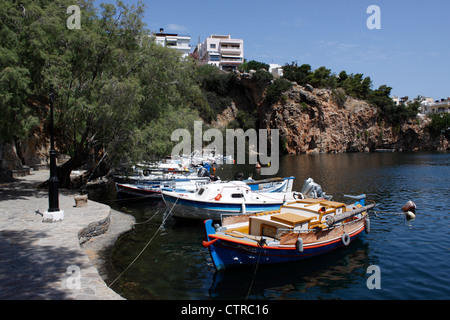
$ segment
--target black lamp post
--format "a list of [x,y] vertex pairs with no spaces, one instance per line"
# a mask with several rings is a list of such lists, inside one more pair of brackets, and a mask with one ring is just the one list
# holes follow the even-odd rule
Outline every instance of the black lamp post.
[[51,140],[50,153],[50,168],[49,191],[49,207],[48,212],[55,212],[60,211],[59,208],[58,187],[59,181],[57,176],[56,157],[56,153],[54,147],[54,140],[53,117],[53,107],[54,95],[53,84],[50,84],[50,118],[51,116],[50,123],[50,136]]
[[64,220],[64,211],[59,209],[58,187],[59,181],[57,176],[56,157],[56,153],[54,147],[54,141],[53,118],[53,102],[54,98],[53,83],[50,86],[50,110],[51,114],[50,125],[50,134],[51,138],[50,155],[50,179],[48,180],[49,184],[49,207],[48,211],[44,212],[43,217],[43,222],[56,222]]

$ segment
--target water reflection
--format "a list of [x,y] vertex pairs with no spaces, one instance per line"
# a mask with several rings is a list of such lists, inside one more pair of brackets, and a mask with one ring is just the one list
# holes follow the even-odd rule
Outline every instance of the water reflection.
[[221,299],[309,299],[317,287],[327,287],[329,295],[338,290],[348,287],[365,280],[365,271],[367,267],[369,245],[362,239],[357,239],[352,246],[346,247],[310,260],[306,260],[284,264],[247,267],[235,269],[231,269],[215,272],[212,285],[209,291],[210,298]]

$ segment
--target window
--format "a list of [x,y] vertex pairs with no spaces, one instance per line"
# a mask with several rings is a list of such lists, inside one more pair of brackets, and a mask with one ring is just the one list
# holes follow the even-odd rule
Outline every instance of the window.
[[274,238],[276,237],[277,229],[276,227],[264,224],[262,224],[260,228],[261,228],[261,236],[265,236]]
[[231,197],[234,198],[243,198],[243,194],[241,193],[234,193],[236,194],[232,194]]
[[198,192],[198,195],[202,195],[205,190],[204,188],[200,188]]
[[216,44],[210,44],[210,48],[213,49],[217,48],[216,47]]

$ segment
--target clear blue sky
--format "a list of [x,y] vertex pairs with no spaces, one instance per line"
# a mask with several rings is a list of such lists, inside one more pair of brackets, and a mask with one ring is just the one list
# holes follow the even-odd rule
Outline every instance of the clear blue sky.
[[[191,45],[195,46],[200,41],[212,34],[229,34],[234,38],[244,39],[244,55],[247,60],[255,60],[267,63],[277,63],[282,65],[295,61],[300,65],[304,63],[312,65],[313,70],[323,65],[337,74],[344,69],[348,73],[362,73],[372,79],[374,90],[384,83],[393,88],[392,95],[414,97],[421,95],[438,99],[450,97],[450,1],[444,0],[413,1],[401,0],[319,0],[315,1],[295,0],[230,0],[224,1],[208,0],[144,0],[146,7],[144,19],[148,29],[156,31],[163,27],[167,31],[191,36]],[[369,5],[377,5],[381,11],[381,29],[370,30],[365,24],[371,15],[366,12]],[[96,5],[103,2],[115,3],[115,0],[95,0]],[[126,3],[133,4],[138,0],[122,0]]]

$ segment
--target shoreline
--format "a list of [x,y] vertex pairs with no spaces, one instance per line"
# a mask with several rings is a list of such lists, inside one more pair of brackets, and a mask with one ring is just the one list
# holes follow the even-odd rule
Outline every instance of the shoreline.
[[120,235],[131,229],[134,223],[134,217],[112,209],[108,206],[88,199],[87,206],[76,208],[74,198],[79,192],[63,189],[59,190],[59,209],[64,211],[64,221],[52,223],[43,223],[43,213],[48,209],[48,191],[36,187],[49,178],[49,169],[40,171],[31,171],[30,175],[16,178],[11,182],[0,184],[0,300],[126,300],[106,285],[104,272],[106,253],[110,250]]

